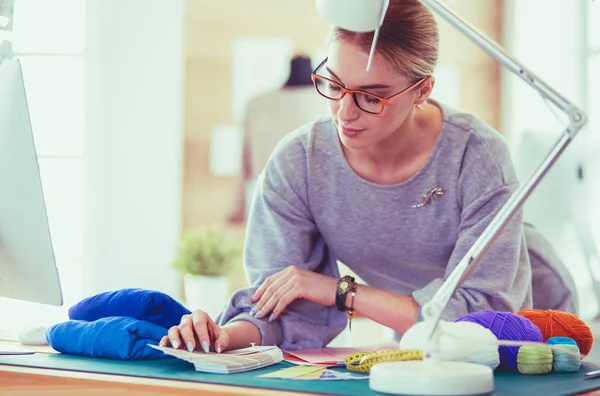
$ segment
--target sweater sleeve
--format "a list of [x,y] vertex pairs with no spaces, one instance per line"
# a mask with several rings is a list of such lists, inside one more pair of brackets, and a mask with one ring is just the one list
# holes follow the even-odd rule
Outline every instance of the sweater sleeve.
[[[447,266],[444,277],[433,280],[423,288],[413,292],[413,297],[421,306],[431,299],[518,187],[518,183],[507,149],[504,145],[496,143],[494,147],[488,147],[487,142],[475,137],[466,151],[458,187],[460,198],[461,214],[457,240]],[[522,210],[518,210],[506,225],[484,255],[479,263],[456,290],[441,318],[452,321],[473,312],[488,310],[515,312],[522,308],[531,306],[531,267],[524,235]]]
[[307,154],[303,142],[293,133],[278,145],[258,180],[248,220],[244,250],[244,267],[250,286],[235,293],[218,319],[219,324],[240,320],[250,321],[258,327],[261,333],[263,345],[277,345],[287,350],[323,347],[342,331],[346,323],[346,317],[334,307],[326,307],[304,300],[296,300],[272,323],[267,318],[257,319],[250,316],[249,312],[252,308],[249,299],[258,287],[270,276],[292,265],[333,277],[340,277],[337,265],[328,253],[328,249],[313,220],[308,205],[307,186]]

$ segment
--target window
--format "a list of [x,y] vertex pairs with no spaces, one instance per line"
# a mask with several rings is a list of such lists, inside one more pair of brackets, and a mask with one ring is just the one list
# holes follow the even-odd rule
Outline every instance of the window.
[[[600,169],[600,162],[594,152],[600,145],[599,117],[591,110],[600,107],[599,78],[600,60],[594,60],[600,46],[600,28],[597,22],[600,17],[600,2],[596,0],[579,0],[571,3],[557,0],[506,1],[503,18],[505,41],[511,55],[562,95],[588,113],[588,123],[525,203],[525,219],[536,227],[549,240],[573,277],[579,294],[580,316],[586,320],[598,315],[600,296],[600,275],[600,264],[594,258],[594,247],[600,246],[600,226],[593,221],[599,214],[593,198],[600,192],[600,182],[595,175]],[[517,171],[521,180],[527,180],[556,142],[566,120],[565,115],[543,101],[537,92],[511,73],[505,79],[506,94],[503,101],[504,127],[510,133],[514,149]],[[577,170],[581,164],[583,171],[583,182],[579,179]],[[548,196],[556,196],[559,191],[561,199],[549,201]],[[545,11],[542,18],[539,12],[542,7]]]
[[80,55],[84,52],[85,38],[85,1],[79,0],[15,0],[13,27],[13,50],[18,53],[37,53],[51,55],[61,54],[72,55]]
[[600,132],[600,120],[597,113],[591,110],[600,108],[600,77],[599,73],[600,69],[600,24],[597,22],[600,21],[600,2],[596,1],[588,2],[587,18],[588,16],[588,32],[587,36],[588,42],[588,61],[587,91],[588,95],[587,100],[587,111],[589,118],[589,122],[588,126],[590,133],[590,137],[593,141],[597,148],[600,143],[600,139],[598,136]]
[[587,12],[588,20],[588,43],[590,50],[600,55],[600,24],[597,22],[600,21],[600,2],[592,0],[588,2],[588,8]]
[[34,133],[39,157],[82,157],[84,144],[83,138],[84,120],[84,60],[80,57],[70,57],[34,56],[18,55],[21,61]]
[[600,115],[596,109],[600,109],[600,23],[600,1],[587,1],[587,20],[588,30],[587,35],[588,57],[583,61],[587,62],[586,90],[587,94],[585,110],[588,116],[588,122],[584,136],[587,149],[585,166],[584,181],[587,191],[588,202],[587,206],[590,231],[592,235],[592,251],[596,257],[590,257],[590,266],[596,270],[591,272],[596,282],[600,282],[600,236],[600,226],[597,221],[591,220],[600,218],[600,210],[592,197],[600,195],[600,179],[594,176],[600,171],[600,162],[596,153],[600,147]]
[[[27,325],[48,325],[66,319],[68,307],[82,298],[82,264],[84,257],[83,221],[84,203],[83,163],[85,150],[84,137],[85,72],[84,57],[85,33],[85,0],[16,0],[14,7],[13,34],[13,55],[21,60],[35,140],[39,158],[40,171],[56,259],[63,290],[64,307],[57,307],[0,298],[0,314],[3,318],[2,328],[15,331]],[[17,315],[27,311],[28,316]]]

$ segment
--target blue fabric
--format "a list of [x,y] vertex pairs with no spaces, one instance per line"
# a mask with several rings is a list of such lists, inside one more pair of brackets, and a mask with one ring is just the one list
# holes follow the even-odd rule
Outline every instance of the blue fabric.
[[167,329],[180,323],[181,317],[191,312],[170,296],[158,291],[135,288],[127,288],[119,290],[104,292],[87,298],[72,306],[69,310],[69,318],[75,320],[94,321],[101,318],[113,316],[129,317],[154,323]]
[[56,350],[63,353],[86,356],[126,360],[158,358],[168,357],[163,353],[148,346],[149,344],[158,345],[161,338],[167,334],[167,329],[150,322],[128,317],[106,317],[89,322],[77,320],[70,320],[54,325],[47,330],[46,337],[49,344]]

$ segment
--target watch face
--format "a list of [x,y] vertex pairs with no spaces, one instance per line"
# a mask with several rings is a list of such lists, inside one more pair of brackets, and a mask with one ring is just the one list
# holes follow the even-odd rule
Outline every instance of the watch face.
[[347,281],[342,281],[339,286],[340,290],[345,291],[348,287],[349,286]]

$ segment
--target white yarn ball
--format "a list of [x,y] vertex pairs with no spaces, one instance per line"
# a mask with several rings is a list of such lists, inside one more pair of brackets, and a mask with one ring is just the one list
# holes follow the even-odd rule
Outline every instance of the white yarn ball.
[[[436,330],[436,335],[439,336],[439,350],[441,360],[450,361],[458,361],[482,364],[494,369],[500,364],[499,353],[498,351],[497,338],[490,330],[476,323],[468,322],[454,322],[440,321]],[[427,323],[422,322],[413,326],[402,336],[399,347],[400,350],[423,349],[426,341],[425,336]]]

